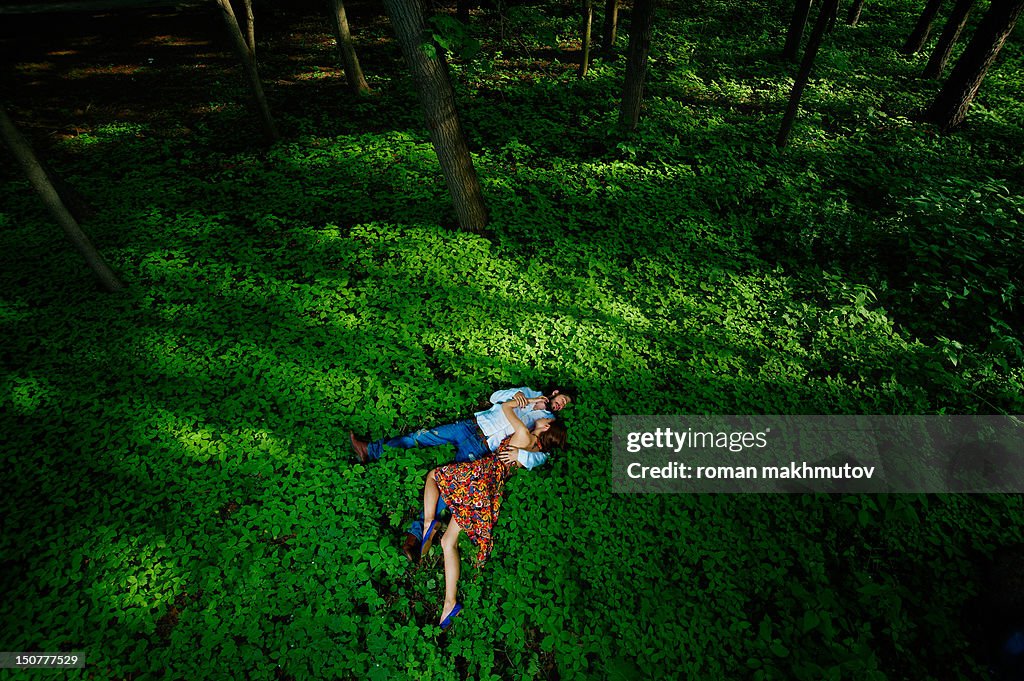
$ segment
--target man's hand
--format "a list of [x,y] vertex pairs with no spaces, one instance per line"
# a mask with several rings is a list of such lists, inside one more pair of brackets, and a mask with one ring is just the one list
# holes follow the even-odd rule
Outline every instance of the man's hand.
[[518,460],[519,449],[513,448],[507,451],[498,453],[497,456],[499,460],[505,463],[515,463],[522,467],[522,464]]
[[525,407],[529,402],[528,400],[522,391],[517,391],[512,400],[517,408]]

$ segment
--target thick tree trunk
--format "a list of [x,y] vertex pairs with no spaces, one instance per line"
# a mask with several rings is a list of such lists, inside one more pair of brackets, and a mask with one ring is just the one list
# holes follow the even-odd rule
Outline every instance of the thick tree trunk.
[[853,0],[847,16],[847,23],[851,26],[856,26],[859,22],[860,17],[866,0]]
[[255,62],[249,50],[246,40],[242,34],[230,4],[230,0],[217,0],[229,33],[247,76],[260,113],[265,135],[270,142],[276,142],[279,138],[278,131],[269,110]]
[[939,40],[932,53],[927,64],[922,73],[922,77],[928,79],[936,79],[940,78],[955,44],[965,26],[975,0],[957,0],[956,4],[945,25]]
[[808,17],[812,4],[812,0],[796,0],[795,5],[782,55],[785,60],[795,62],[799,53],[800,44]]
[[337,42],[347,82],[350,88],[357,94],[364,94],[371,91],[365,79],[354,48],[343,0],[331,0],[332,17],[333,17]]
[[627,131],[635,130],[638,124],[643,96],[643,88],[648,66],[648,57],[651,39],[655,0],[635,0],[629,27],[630,37],[620,120],[620,126]]
[[924,120],[934,123],[944,131],[949,131],[961,124],[986,74],[1024,9],[1024,0],[992,0],[986,13],[980,22],[973,36],[935,100],[923,116]]
[[82,222],[95,214],[95,210],[76,188],[65,181],[49,167],[45,159],[36,155],[36,159],[45,174],[53,185],[63,203],[78,222]]
[[410,68],[426,118],[426,123],[448,187],[452,197],[459,227],[470,232],[481,232],[486,226],[488,219],[480,185],[457,113],[454,94],[444,60],[432,47],[423,43],[426,26],[419,0],[384,0],[385,7],[395,31],[405,59]]
[[941,7],[943,0],[928,0],[928,1],[914,28],[901,49],[902,53],[908,55],[915,54],[922,49],[929,36],[932,24],[937,14]]
[[826,0],[821,8],[810,37],[794,84],[783,120],[776,141],[776,146],[780,149],[785,147],[797,113],[802,93],[806,86],[818,51],[828,24],[837,12],[839,0]]
[[602,42],[602,51],[609,55],[613,50],[617,35],[617,24],[618,18],[619,0],[606,0]]
[[593,0],[583,0],[582,52],[580,67],[578,73],[579,78],[585,78],[589,68],[592,26],[593,20]]
[[23,168],[31,183],[42,199],[47,208],[99,279],[102,286],[106,291],[111,292],[123,289],[124,285],[110,268],[82,230],[61,199],[53,184],[34,153],[31,146],[14,125],[4,108],[0,105],[0,136]]
[[246,13],[246,41],[251,57],[255,60],[256,47],[254,29],[254,17],[252,0],[243,0]]

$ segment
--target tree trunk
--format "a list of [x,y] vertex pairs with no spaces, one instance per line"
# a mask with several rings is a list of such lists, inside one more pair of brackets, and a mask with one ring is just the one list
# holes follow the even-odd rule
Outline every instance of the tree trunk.
[[270,113],[256,66],[255,61],[250,53],[246,40],[242,34],[230,4],[230,0],[217,0],[230,35],[248,77],[260,113],[265,135],[270,142],[276,142],[279,138],[278,131]]
[[255,55],[256,47],[254,33],[254,17],[252,0],[243,0],[246,13],[246,40],[252,60],[255,60]]
[[423,42],[426,29],[423,13],[418,0],[384,0],[384,4],[399,41],[405,59],[410,68],[426,118],[426,123],[446,182],[452,197],[459,227],[468,232],[480,232],[485,228],[488,220],[480,185],[458,116],[454,95],[445,63],[432,44]]
[[782,55],[785,60],[795,62],[799,53],[800,44],[806,23],[812,4],[812,0],[796,0],[795,5]]
[[468,25],[470,21],[471,0],[457,0],[456,9],[456,18],[461,22]]
[[827,21],[825,31],[826,35],[830,35],[834,28],[837,20],[838,12],[838,2],[834,9],[830,14]]
[[776,146],[780,149],[785,147],[797,113],[802,93],[806,86],[818,51],[828,24],[837,11],[839,0],[825,0],[819,12],[814,28],[810,37],[794,84],[783,120],[776,141]]
[[95,210],[76,188],[65,181],[49,167],[45,159],[36,155],[36,159],[45,174],[50,180],[64,205],[79,223],[95,215]]
[[928,79],[937,79],[941,77],[953,48],[966,23],[972,7],[974,0],[957,0],[956,4],[945,25],[939,40],[933,51],[927,64],[922,73],[922,77]]
[[347,19],[346,11],[342,0],[331,0],[332,6],[332,16],[334,20],[336,38],[347,82],[350,88],[357,94],[364,94],[369,93],[370,89],[365,79],[355,51]]
[[914,28],[901,49],[902,53],[908,55],[915,54],[922,49],[929,36],[932,24],[937,14],[941,7],[943,0],[928,0],[928,1]]
[[619,0],[606,0],[602,42],[602,51],[609,55],[613,50],[617,35],[617,25],[619,4]]
[[848,13],[847,20],[848,25],[852,26],[856,26],[859,22],[860,17],[866,0],[854,0],[851,5]]
[[644,81],[646,77],[654,11],[655,0],[635,0],[629,27],[630,37],[620,120],[620,126],[627,131],[635,130],[638,124],[642,102]]
[[17,129],[4,108],[0,105],[0,136],[23,168],[31,183],[42,199],[47,208],[99,279],[104,290],[111,292],[123,289],[124,285],[110,268],[82,230],[75,219],[68,210],[47,174],[41,165],[28,142]]
[[961,124],[986,74],[1024,9],[1024,0],[993,0],[978,26],[973,36],[935,100],[923,116],[924,120],[934,123],[944,131],[949,131]]
[[581,62],[578,74],[581,79],[586,77],[589,68],[591,39],[593,16],[593,0],[583,0],[582,54]]

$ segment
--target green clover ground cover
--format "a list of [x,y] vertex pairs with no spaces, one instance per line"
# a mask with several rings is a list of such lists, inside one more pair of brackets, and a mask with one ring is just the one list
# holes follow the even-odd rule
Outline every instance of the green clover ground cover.
[[[965,131],[943,138],[907,119],[933,89],[909,79],[922,65],[892,51],[915,9],[897,1],[875,9],[857,29],[836,27],[785,155],[771,146],[791,74],[772,60],[786,14],[708,1],[659,13],[647,111],[638,134],[622,137],[614,129],[622,62],[598,63],[583,84],[568,70],[513,72],[490,41],[472,63],[452,62],[462,109],[493,220],[486,237],[451,232],[448,199],[405,78],[367,68],[379,98],[338,102],[308,88],[303,100],[268,89],[292,138],[266,151],[251,146],[240,84],[187,134],[113,120],[51,150],[54,165],[87,193],[99,211],[85,226],[130,287],[123,295],[100,295],[19,175],[2,170],[0,431],[4,440],[2,575],[5,650],[85,650],[93,678],[646,678],[869,679],[973,677],[979,672],[958,619],[986,555],[1020,537],[1024,510],[1019,497],[617,496],[609,492],[610,416],[631,413],[1020,413],[1022,383],[1019,293],[1022,227],[1020,101],[1021,45],[1011,40]],[[491,562],[480,571],[465,561],[461,596],[468,610],[445,637],[435,626],[444,582],[438,548],[418,571],[396,549],[406,520],[421,498],[423,474],[451,452],[425,450],[396,453],[368,468],[349,463],[346,430],[378,436],[465,416],[495,387],[544,383],[549,377],[576,382],[584,397],[569,415],[571,450],[512,482]],[[263,53],[266,80],[293,68],[282,39]],[[309,69],[332,64],[330,41],[301,53]],[[571,39],[575,20],[554,18],[536,29]]]

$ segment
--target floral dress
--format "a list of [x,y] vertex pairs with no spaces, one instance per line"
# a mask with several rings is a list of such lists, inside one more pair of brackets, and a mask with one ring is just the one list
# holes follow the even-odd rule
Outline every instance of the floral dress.
[[[519,467],[516,463],[505,463],[493,453],[475,461],[447,464],[438,469],[435,476],[442,498],[449,508],[453,517],[478,549],[478,562],[487,561],[493,547],[492,532],[497,521],[503,498],[502,492],[506,482]],[[510,437],[501,442],[497,453],[508,451]]]

